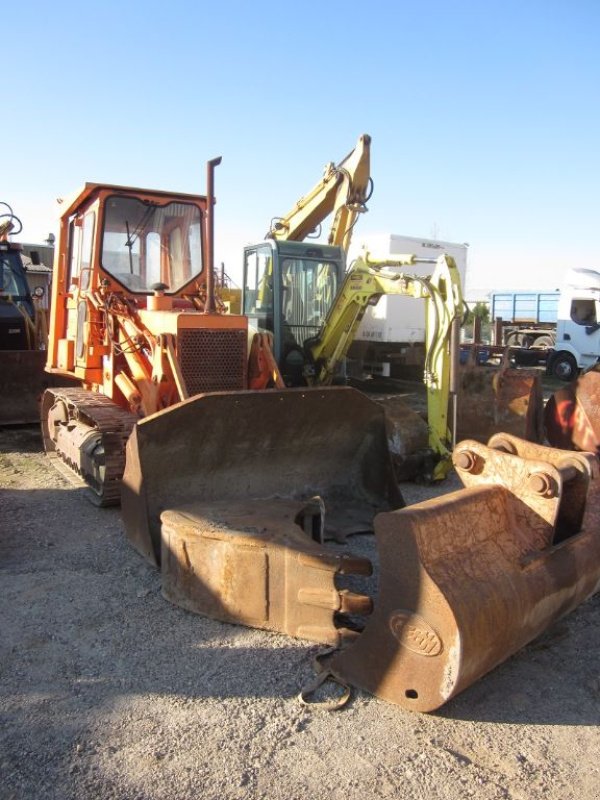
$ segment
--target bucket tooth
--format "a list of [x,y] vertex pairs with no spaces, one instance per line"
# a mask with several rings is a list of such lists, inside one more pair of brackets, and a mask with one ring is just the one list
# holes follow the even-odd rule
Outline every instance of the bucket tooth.
[[348,573],[355,565],[359,574],[369,574],[372,566],[367,559],[335,553],[306,534],[296,521],[303,506],[299,501],[271,499],[265,507],[264,501],[232,503],[195,504],[175,510],[165,510],[162,515],[162,591],[166,599],[191,611],[223,621],[276,631],[300,638],[336,646],[355,634],[336,625],[337,613],[350,611],[356,614],[368,614],[371,607],[370,598],[336,588],[336,574]]
[[389,701],[417,711],[434,711],[540,634],[554,621],[572,610],[600,588],[600,516],[598,463],[591,454],[566,452],[534,445],[502,434],[491,448],[474,441],[459,443],[453,455],[466,488],[398,511],[379,514],[374,522],[382,571],[373,613],[355,642],[334,655],[328,665],[333,675]]

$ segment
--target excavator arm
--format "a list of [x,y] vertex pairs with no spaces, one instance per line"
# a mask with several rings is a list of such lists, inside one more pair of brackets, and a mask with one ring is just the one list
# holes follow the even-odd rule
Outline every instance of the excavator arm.
[[338,246],[347,254],[350,244],[352,230],[359,214],[366,212],[366,203],[371,195],[372,185],[370,174],[370,150],[371,136],[364,134],[359,138],[355,149],[337,165],[330,163],[326,165],[323,177],[308,194],[301,198],[290,212],[283,217],[274,219],[266,237],[282,241],[301,241],[315,231],[325,218],[333,213],[333,219],[328,239],[328,244]]
[[461,313],[463,304],[460,278],[454,259],[444,254],[435,261],[435,268],[431,277],[422,277],[396,271],[421,261],[412,255],[399,256],[393,259],[372,260],[366,252],[350,269],[317,337],[307,343],[307,348],[316,368],[310,382],[319,385],[330,384],[341,362],[346,355],[368,306],[375,304],[382,295],[401,295],[426,300],[426,357],[423,377],[427,388],[429,436],[430,446],[441,457],[433,478],[443,478],[450,467],[450,435],[448,429],[448,411],[450,387],[450,333],[453,320]]

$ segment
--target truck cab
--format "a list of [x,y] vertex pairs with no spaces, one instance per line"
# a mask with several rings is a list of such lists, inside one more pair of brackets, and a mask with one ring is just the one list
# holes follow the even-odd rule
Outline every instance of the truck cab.
[[555,376],[565,380],[572,380],[580,369],[585,369],[598,362],[600,355],[600,273],[590,269],[571,269],[567,274],[559,303],[555,352],[550,362],[550,369]]

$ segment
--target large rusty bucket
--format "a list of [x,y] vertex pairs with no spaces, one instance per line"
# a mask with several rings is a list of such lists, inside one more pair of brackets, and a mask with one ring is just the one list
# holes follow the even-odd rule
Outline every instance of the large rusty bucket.
[[570,384],[560,389],[550,397],[546,405],[544,416],[546,436],[552,446],[568,449],[575,449],[592,452],[600,455],[600,366],[597,364]]
[[532,370],[510,368],[505,362],[500,368],[470,364],[460,367],[456,440],[467,438],[485,443],[493,434],[502,431],[512,434],[529,441],[540,442],[542,438],[543,396],[539,372]]
[[191,504],[174,510],[165,510],[161,516],[162,553],[161,564],[163,596],[171,602],[193,612],[224,621],[277,631],[315,642],[338,645],[356,636],[356,628],[348,626],[349,616],[369,614],[372,606],[370,597],[339,585],[343,575],[371,575],[372,568],[369,559],[333,550],[323,544],[324,503],[319,497],[305,501],[271,498],[267,500],[249,500]]
[[346,386],[317,389],[268,390],[261,392],[216,393],[201,395],[138,422],[128,442],[122,494],[122,513],[128,538],[140,553],[154,563],[160,563],[160,516],[163,511],[177,509],[190,503],[238,502],[279,498],[304,501],[317,495],[327,507],[326,534],[338,539],[349,533],[371,530],[374,515],[385,508],[398,508],[404,504],[394,477],[387,443],[383,408],[359,392]]
[[545,448],[503,434],[492,439],[487,447],[475,441],[461,442],[454,451],[454,462],[466,488],[395,512],[377,515],[375,527],[381,565],[378,596],[364,630],[351,645],[335,654],[328,664],[332,676],[417,712],[435,710],[541,633],[546,627],[597,591],[600,585],[600,523],[598,463],[593,455]]

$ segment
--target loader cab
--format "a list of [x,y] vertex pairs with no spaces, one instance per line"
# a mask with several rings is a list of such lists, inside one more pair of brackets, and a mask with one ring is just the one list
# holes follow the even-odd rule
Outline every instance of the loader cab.
[[32,348],[29,321],[34,321],[34,308],[26,277],[25,269],[22,261],[20,248],[7,242],[0,242],[0,350],[27,350]]
[[135,295],[151,295],[155,284],[164,283],[166,294],[174,295],[193,290],[203,271],[203,221],[207,198],[194,195],[169,194],[165,192],[87,183],[63,213],[61,219],[61,258],[66,261],[67,288],[74,285],[81,292],[93,292],[104,286],[113,290]]
[[274,355],[286,384],[292,386],[306,385],[307,372],[311,367],[307,343],[319,333],[336,297],[344,275],[345,265],[343,252],[338,247],[300,242],[284,242],[270,240],[246,248],[244,252],[243,310],[250,325],[260,331],[271,331],[274,339]]
[[89,385],[102,384],[110,373],[103,361],[110,348],[111,329],[105,330],[105,320],[101,308],[105,304],[141,312],[160,301],[161,309],[169,310],[176,305],[193,308],[192,295],[199,295],[204,277],[204,220],[207,199],[202,196],[93,183],[88,183],[72,197],[62,204],[58,253],[55,259],[47,370],[75,376]]

